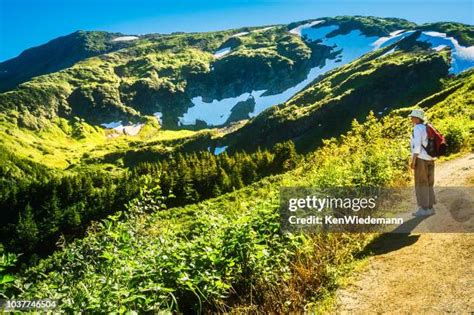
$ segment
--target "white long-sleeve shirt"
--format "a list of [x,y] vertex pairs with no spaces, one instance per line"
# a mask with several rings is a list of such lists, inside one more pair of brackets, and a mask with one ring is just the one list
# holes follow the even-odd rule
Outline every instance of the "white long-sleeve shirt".
[[418,158],[425,160],[434,160],[434,158],[429,155],[423,147],[424,146],[425,148],[428,144],[428,139],[426,129],[426,125],[422,124],[418,124],[414,126],[414,127],[411,139],[411,150],[412,158],[414,154],[418,154]]

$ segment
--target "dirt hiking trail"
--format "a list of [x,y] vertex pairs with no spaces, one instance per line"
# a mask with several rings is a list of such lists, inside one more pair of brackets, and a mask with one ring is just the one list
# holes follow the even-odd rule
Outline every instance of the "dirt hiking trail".
[[[368,259],[368,264],[360,271],[353,276],[348,286],[338,290],[336,294],[336,301],[333,313],[341,314],[474,314],[474,233],[423,233],[419,234],[385,234],[368,247],[372,254]],[[474,176],[474,152],[462,157],[436,164],[435,173],[436,181],[435,186],[472,186],[472,180]]]

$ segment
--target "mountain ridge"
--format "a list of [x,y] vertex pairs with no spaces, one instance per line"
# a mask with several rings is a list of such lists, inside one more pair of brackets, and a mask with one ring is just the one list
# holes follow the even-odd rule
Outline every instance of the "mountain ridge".
[[[36,76],[50,73],[62,70],[71,66],[77,62],[88,58],[123,48],[128,46],[125,42],[115,42],[111,41],[113,38],[122,36],[124,34],[101,31],[86,31],[78,30],[70,34],[58,37],[40,45],[26,49],[16,57],[0,62],[0,92],[4,92]],[[32,65],[34,69],[31,70]]]
[[[406,20],[356,16],[314,19],[287,24],[263,27],[247,27],[223,31],[200,33],[150,34],[128,41],[120,42],[109,47],[107,43],[121,33],[111,33],[98,39],[92,56],[78,61],[68,68],[24,83],[16,89],[0,94],[0,106],[2,112],[9,111],[18,117],[24,127],[40,128],[42,124],[39,118],[59,116],[69,119],[77,116],[97,125],[115,121],[139,123],[147,115],[157,115],[166,129],[193,129],[205,127],[216,127],[258,115],[263,104],[276,105],[288,96],[268,97],[282,92],[291,93],[291,87],[303,82],[305,77],[315,66],[324,67],[325,62],[338,61],[338,50],[317,40],[313,41],[288,32],[310,22],[323,21],[313,30],[319,30],[336,25],[326,36],[328,42],[342,35],[349,35],[358,28],[362,37],[368,35],[390,36],[390,32],[403,28],[429,28],[429,25],[417,25]],[[472,39],[472,27],[456,23],[438,24],[432,27],[437,30],[444,30],[451,34],[458,31],[459,40],[467,42]],[[206,121],[201,120],[198,110],[213,111],[208,105],[209,100],[215,103],[220,115]],[[246,91],[249,96],[243,100],[239,111],[235,111],[230,120],[231,107],[223,112],[221,108],[238,105],[237,95],[245,98]],[[236,98],[236,103],[226,104],[222,101],[230,98]],[[224,49],[223,54],[216,57],[211,53]],[[0,84],[7,81],[11,83],[16,80],[0,80]],[[104,54],[100,48],[112,50]],[[28,121],[20,116],[31,116]],[[15,111],[25,113],[18,116]]]

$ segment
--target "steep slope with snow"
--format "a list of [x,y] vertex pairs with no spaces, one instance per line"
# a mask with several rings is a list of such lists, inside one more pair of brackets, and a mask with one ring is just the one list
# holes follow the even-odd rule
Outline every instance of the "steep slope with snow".
[[[442,85],[442,80],[448,76],[451,66],[449,50],[432,50],[427,43],[418,41],[419,35],[415,33],[401,40],[327,73],[318,80],[283,104],[269,109],[239,129],[217,140],[216,146],[228,145],[230,150],[253,150],[259,147],[266,147],[282,141],[293,140],[300,150],[308,150],[320,144],[322,139],[338,135],[342,131],[349,129],[354,118],[362,120],[372,111],[381,116],[397,108],[413,105],[422,99],[438,91]],[[395,46],[400,48],[394,50]]]
[[[450,73],[457,74],[474,66],[474,46],[467,47],[460,45],[458,41],[453,37],[449,37],[444,33],[432,31],[423,31],[417,37],[417,41],[430,44],[431,49],[438,51],[447,48],[451,51],[451,64]],[[405,31],[402,30],[391,33],[389,37],[383,37],[377,40],[374,44],[376,48],[383,48],[398,42],[402,39],[415,33],[417,31]],[[396,45],[391,52],[395,51]]]

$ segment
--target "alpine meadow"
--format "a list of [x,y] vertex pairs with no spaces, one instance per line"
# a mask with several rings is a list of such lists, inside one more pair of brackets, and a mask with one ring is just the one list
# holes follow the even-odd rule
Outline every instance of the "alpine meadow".
[[0,298],[12,300],[52,299],[58,301],[58,312],[112,313],[273,313],[331,312],[336,292],[364,259],[368,246],[384,235],[376,233],[283,233],[280,224],[280,187],[407,187],[411,186],[409,141],[412,128],[408,116],[415,107],[424,110],[430,122],[445,136],[448,147],[446,161],[473,151],[474,127],[474,26],[455,22],[417,24],[404,19],[363,16],[322,17],[286,24],[251,26],[220,31],[161,34],[127,34],[98,31],[77,31],[24,51],[18,56],[0,63]]

